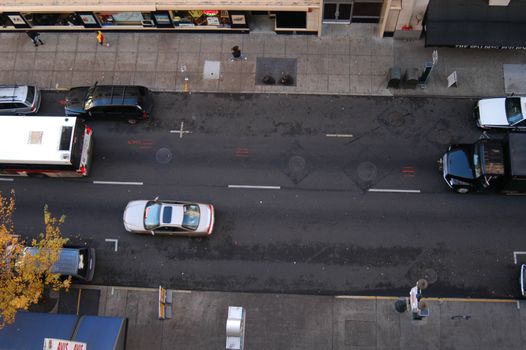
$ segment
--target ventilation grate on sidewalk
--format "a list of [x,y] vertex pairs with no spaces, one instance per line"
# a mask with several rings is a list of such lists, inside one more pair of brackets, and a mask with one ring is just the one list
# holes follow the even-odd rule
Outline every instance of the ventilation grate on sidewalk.
[[292,78],[292,82],[289,86],[296,86],[297,76],[297,58],[282,58],[262,57],[258,57],[256,63],[256,78],[255,85],[268,85],[263,82],[263,78],[268,75],[272,77],[275,81],[275,84],[280,85],[279,82],[281,78],[283,73],[288,75]]

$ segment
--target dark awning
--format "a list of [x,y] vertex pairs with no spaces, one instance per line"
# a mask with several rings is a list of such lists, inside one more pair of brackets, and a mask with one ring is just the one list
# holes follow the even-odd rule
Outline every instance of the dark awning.
[[509,6],[489,6],[486,1],[476,0],[431,0],[428,7],[426,23],[425,42],[426,47],[441,46],[489,48],[503,48],[526,49],[526,1],[511,1]]

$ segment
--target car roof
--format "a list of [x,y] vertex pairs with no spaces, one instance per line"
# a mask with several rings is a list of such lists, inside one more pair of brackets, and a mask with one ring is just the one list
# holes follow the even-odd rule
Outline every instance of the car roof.
[[119,105],[117,106],[130,105],[134,106],[143,103],[144,97],[147,90],[145,87],[139,86],[113,85],[97,85],[92,93],[92,106],[98,106]]
[[[79,259],[79,254],[80,250],[86,248],[62,248],[59,253],[59,257],[53,266],[51,271],[54,273],[57,273],[65,275],[76,275],[78,271]],[[30,254],[34,255],[40,250],[36,247],[27,247],[26,249]]]
[[526,133],[509,133],[509,144],[511,175],[514,176],[526,176]]
[[160,222],[161,226],[176,227],[182,227],[183,219],[184,215],[184,211],[183,206],[184,208],[185,203],[171,203],[161,202],[162,206],[161,209],[161,213]]
[[0,85],[0,102],[11,101],[24,101],[26,98],[28,90],[28,85]]

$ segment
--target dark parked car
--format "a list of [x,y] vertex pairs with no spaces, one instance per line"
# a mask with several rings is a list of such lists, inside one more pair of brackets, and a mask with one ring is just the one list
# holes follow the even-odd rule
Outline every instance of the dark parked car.
[[148,119],[152,110],[153,102],[151,94],[148,88],[141,86],[107,85],[98,85],[96,84],[90,87],[77,87],[70,89],[66,98],[65,111],[67,116],[77,116],[91,118],[96,118],[100,117],[108,119],[117,119],[127,120],[130,124],[134,124],[140,120]]

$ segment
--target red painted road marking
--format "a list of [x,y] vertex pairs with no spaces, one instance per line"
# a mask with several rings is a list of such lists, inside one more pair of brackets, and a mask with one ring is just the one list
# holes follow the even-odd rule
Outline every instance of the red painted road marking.
[[414,177],[416,171],[413,166],[403,166],[401,171],[405,177]]
[[249,156],[249,152],[248,148],[239,148],[239,147],[235,149],[235,156],[238,157],[247,157]]
[[139,148],[143,149],[148,148],[152,148],[154,141],[152,140],[146,139],[148,140],[128,140],[128,144],[131,145],[135,145],[139,146]]

